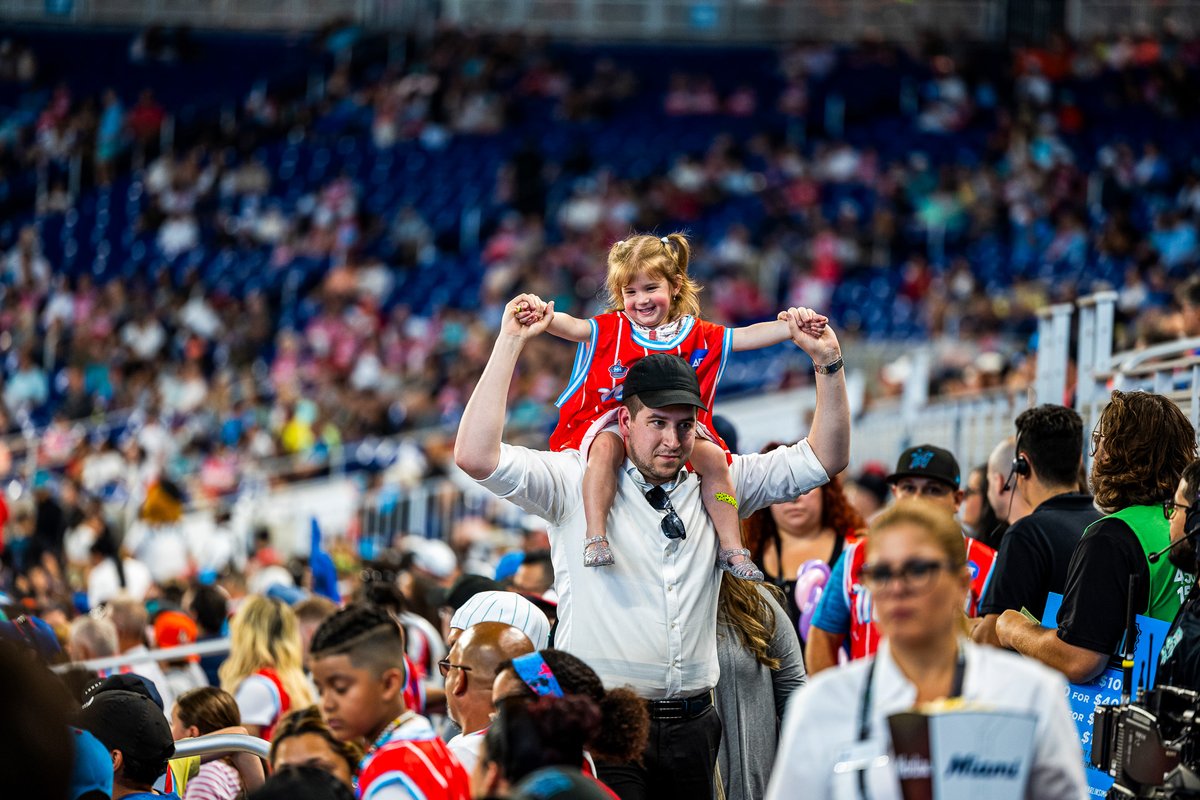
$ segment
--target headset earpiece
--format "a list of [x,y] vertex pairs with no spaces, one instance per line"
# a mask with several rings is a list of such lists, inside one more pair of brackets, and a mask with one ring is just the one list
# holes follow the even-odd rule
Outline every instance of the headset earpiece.
[[1031,473],[1029,462],[1026,457],[1021,451],[1021,437],[1019,432],[1014,447],[1015,453],[1010,465],[1010,472],[1006,480],[1003,488],[1006,493],[1013,488],[1018,477],[1028,478]]

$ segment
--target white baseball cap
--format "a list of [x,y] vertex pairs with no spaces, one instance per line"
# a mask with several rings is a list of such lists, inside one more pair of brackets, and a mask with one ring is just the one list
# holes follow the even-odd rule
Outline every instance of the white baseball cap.
[[500,622],[513,626],[525,633],[537,651],[549,646],[550,622],[544,613],[528,599],[514,592],[500,591],[485,591],[474,595],[453,614],[450,627],[464,630],[478,623],[487,621]]

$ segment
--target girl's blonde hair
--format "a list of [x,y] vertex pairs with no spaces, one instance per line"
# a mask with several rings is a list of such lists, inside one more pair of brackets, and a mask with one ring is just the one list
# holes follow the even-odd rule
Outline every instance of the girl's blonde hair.
[[613,245],[608,254],[606,286],[609,293],[609,311],[617,311],[625,308],[623,290],[642,273],[665,280],[672,288],[672,299],[668,322],[685,315],[700,317],[699,293],[702,287],[689,277],[690,246],[686,237],[681,233],[673,233],[661,238],[646,234],[633,235]]
[[305,707],[313,704],[314,700],[302,668],[301,642],[297,618],[290,608],[280,601],[257,595],[248,598],[233,617],[230,626],[230,654],[219,670],[221,687],[234,695],[242,681],[262,668],[273,668],[289,698],[291,707]]

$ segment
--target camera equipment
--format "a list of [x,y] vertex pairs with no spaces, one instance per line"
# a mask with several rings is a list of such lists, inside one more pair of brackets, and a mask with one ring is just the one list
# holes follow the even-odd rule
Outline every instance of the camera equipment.
[[1116,782],[1107,794],[1107,798],[1148,798],[1154,800],[1200,800],[1200,692],[1165,685],[1142,694],[1135,703],[1096,707],[1090,764],[1112,775]]

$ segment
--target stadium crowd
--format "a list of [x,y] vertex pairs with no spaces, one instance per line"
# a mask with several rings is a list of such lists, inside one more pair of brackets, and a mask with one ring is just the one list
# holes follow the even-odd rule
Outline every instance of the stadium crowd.
[[[946,698],[1021,712],[1033,720],[1016,797],[1085,797],[1084,759],[1065,699],[1067,682],[1088,683],[1117,655],[1127,607],[1172,624],[1178,635],[1160,670],[1179,685],[1200,688],[1192,661],[1199,471],[1193,425],[1161,395],[1115,392],[1093,432],[1067,407],[1045,404],[1022,413],[986,465],[970,465],[933,443],[876,455],[896,468],[846,475],[852,429],[843,370],[875,323],[840,288],[884,276],[916,333],[970,343],[945,360],[935,388],[951,394],[1028,381],[1023,338],[1036,308],[1107,283],[1119,289],[1129,345],[1200,334],[1196,170],[1185,147],[1122,132],[1114,121],[1131,115],[1193,123],[1200,45],[1174,36],[1067,43],[1003,54],[932,39],[914,52],[869,40],[849,49],[805,44],[780,51],[773,83],[730,85],[681,69],[657,84],[609,59],[570,66],[546,42],[445,31],[403,68],[373,78],[345,63],[331,69],[319,100],[254,94],[229,132],[156,153],[165,113],[145,94],[127,115],[114,93],[97,108],[54,88],[32,126],[7,132],[4,173],[35,163],[65,179],[73,157],[88,153],[88,193],[127,177],[138,187],[136,226],[160,265],[137,280],[107,280],[51,262],[37,222],[15,227],[3,270],[4,411],[9,474],[34,466],[6,517],[0,573],[0,730],[27,732],[1,760],[0,784],[22,796],[232,798],[791,797],[799,786],[815,796],[899,797],[898,773],[877,761],[898,743],[890,716]],[[458,429],[431,465],[516,503],[534,519],[511,554],[408,536],[366,562],[348,548],[291,558],[264,532],[246,541],[227,529],[198,549],[178,526],[186,502],[220,499],[270,475],[265,462],[284,453],[318,462],[346,441],[436,425]],[[363,135],[377,151],[414,139],[434,157],[457,137],[503,136],[540,102],[566,124],[637,120],[648,91],[662,117],[792,120],[806,135],[721,136],[639,177],[583,148],[552,164],[525,142],[483,188],[494,213],[478,242],[479,285],[436,305],[406,294],[407,282],[463,246],[410,203],[373,211],[370,192],[349,173],[329,174],[290,198],[263,153],[273,138]],[[710,415],[716,378],[697,378],[700,363],[765,344],[807,354],[781,381],[812,383],[819,401],[804,439],[746,455]],[[561,387],[586,381],[580,363],[625,392],[594,433],[616,433],[625,451],[600,537],[583,511],[593,499],[586,445],[549,451],[507,443],[531,426],[545,433]],[[684,468],[699,437],[727,447],[729,492],[713,495],[743,516],[744,552],[717,543],[710,474]],[[255,287],[212,285],[190,252],[265,253],[262,269],[281,276],[316,263],[306,278]],[[664,355],[592,365],[601,319],[627,318],[639,349],[665,338],[694,364]],[[268,739],[270,757],[173,758],[176,742],[221,731]],[[724,343],[685,353],[679,342],[710,333],[691,313],[641,326],[638,316],[673,309],[694,277]],[[897,158],[866,133],[900,121],[906,133],[955,148]],[[0,79],[36,85],[37,58],[0,45]],[[893,73],[879,93],[845,92],[842,112],[818,118],[813,101]],[[148,650],[228,638],[226,651],[162,660]],[[72,214],[78,200],[52,179],[38,216]],[[612,537],[608,564],[586,563],[587,548]],[[691,224],[714,235],[687,240],[658,234]],[[546,333],[584,343],[577,364]],[[1039,620],[1054,592],[1062,608],[1045,628]],[[746,220],[712,224],[732,204]],[[634,271],[611,285],[626,251]],[[610,245],[608,282],[596,266]]]

